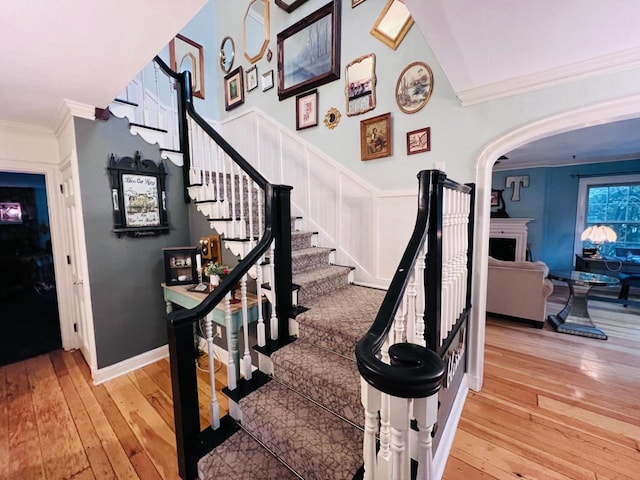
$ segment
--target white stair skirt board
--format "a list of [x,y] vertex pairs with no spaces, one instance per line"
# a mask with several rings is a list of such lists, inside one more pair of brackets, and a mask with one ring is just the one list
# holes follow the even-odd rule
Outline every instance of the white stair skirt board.
[[165,132],[148,128],[133,125],[129,127],[132,134],[141,136],[147,143],[154,144],[158,144],[161,148],[166,145],[163,145],[165,137]]
[[92,374],[94,384],[97,385],[143,367],[147,365],[169,356],[168,344],[130,358],[115,364],[95,370]]
[[434,453],[433,463],[434,469],[434,480],[442,478],[451,449],[464,406],[469,389],[468,383],[469,374],[465,373],[452,406],[445,429],[440,439],[437,450]]
[[164,150],[162,151],[161,152],[161,157],[170,161],[175,165],[181,168],[184,164],[183,153],[179,152],[176,152]]

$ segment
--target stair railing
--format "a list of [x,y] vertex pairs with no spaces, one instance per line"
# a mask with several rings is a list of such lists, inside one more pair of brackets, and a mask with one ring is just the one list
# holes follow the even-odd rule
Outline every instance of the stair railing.
[[[195,308],[170,312],[166,317],[170,358],[176,439],[180,477],[184,480],[197,479],[197,461],[227,437],[238,426],[227,416],[220,418],[213,374],[210,379],[211,389],[211,425],[201,431],[196,368],[196,350],[194,346],[194,326],[203,318],[205,322],[205,329],[210,359],[210,372],[213,372],[213,328],[211,313],[215,307],[224,301],[228,347],[231,351],[231,317],[230,308],[231,290],[239,282],[241,286],[241,298],[245,348],[242,360],[242,372],[246,380],[251,378],[252,365],[248,347],[248,325],[246,284],[248,273],[253,272],[260,282],[262,275],[262,262],[268,252],[278,274],[271,277],[272,296],[271,300],[272,310],[277,321],[273,326],[280,338],[288,338],[289,317],[292,311],[291,258],[291,218],[290,197],[291,187],[271,184],[256,170],[217,132],[194,110],[191,94],[190,72],[175,73],[157,56],[154,60],[164,72],[175,80],[177,88],[177,105],[180,145],[184,158],[183,170],[185,185],[196,197],[207,198],[196,206],[208,210],[212,216],[222,217],[232,236],[246,245],[242,252],[242,259],[212,292]],[[258,338],[264,342],[266,335],[262,312],[261,285],[258,285]],[[227,373],[228,388],[233,391],[237,386],[235,367],[230,350]]]
[[[447,180],[445,173],[437,171],[423,171],[418,174],[419,184],[418,212],[414,230],[379,311],[371,327],[356,345],[357,365],[362,378],[362,401],[365,411],[365,433],[363,447],[364,479],[410,479],[412,457],[418,463],[417,479],[428,480],[434,479],[433,465],[432,432],[438,417],[438,394],[446,374],[442,355],[466,318],[470,309],[471,214],[473,201],[473,188]],[[413,419],[417,425],[417,435],[410,435]]]

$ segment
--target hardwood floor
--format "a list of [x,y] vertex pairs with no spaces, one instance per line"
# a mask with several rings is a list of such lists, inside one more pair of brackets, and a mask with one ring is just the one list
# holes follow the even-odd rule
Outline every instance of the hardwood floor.
[[[165,359],[98,386],[92,385],[89,370],[80,353],[57,351],[18,363],[0,367],[0,480],[61,479],[138,479],[145,480],[178,479],[177,470],[169,363]],[[199,389],[203,404],[201,408],[201,425],[205,425],[210,397],[206,373],[199,372]],[[219,391],[224,386],[215,382],[223,414],[228,410],[228,401]]]
[[[619,326],[607,341],[558,334],[548,329],[540,330],[513,322],[489,319],[487,327],[485,379],[482,392],[469,394],[445,473],[444,479],[502,479],[509,478],[618,480],[640,478],[640,311],[636,311],[638,324]],[[0,368],[0,480],[59,479],[176,479],[177,471],[168,360],[163,360],[98,386],[91,385],[88,369],[79,352],[56,352]],[[206,374],[200,373],[200,392],[205,403],[201,409],[201,423],[208,417]],[[224,410],[228,408],[224,395],[218,396]]]

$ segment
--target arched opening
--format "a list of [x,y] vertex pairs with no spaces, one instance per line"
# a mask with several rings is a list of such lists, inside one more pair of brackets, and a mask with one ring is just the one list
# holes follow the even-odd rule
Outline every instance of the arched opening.
[[473,267],[475,274],[472,296],[472,302],[474,306],[471,321],[469,355],[469,387],[475,390],[481,390],[484,364],[486,288],[489,239],[490,205],[493,166],[498,158],[507,152],[535,140],[581,128],[633,118],[640,116],[640,94],[596,104],[542,119],[516,129],[492,141],[484,148],[477,161],[475,169],[476,197],[474,249],[476,253],[474,257]]

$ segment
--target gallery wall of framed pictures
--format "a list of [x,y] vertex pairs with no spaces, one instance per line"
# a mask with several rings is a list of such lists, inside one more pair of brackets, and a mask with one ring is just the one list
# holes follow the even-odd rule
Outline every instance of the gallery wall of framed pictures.
[[[431,151],[431,130],[428,105],[433,95],[434,75],[428,61],[421,57],[422,49],[416,49],[412,17],[405,4],[399,0],[386,0],[382,3],[364,0],[273,0],[268,22],[267,41],[263,46],[264,54],[257,60],[247,63],[245,51],[228,52],[230,44],[241,50],[246,40],[232,41],[234,36],[246,36],[246,15],[235,20],[245,26],[231,33],[227,30],[221,32],[220,41],[226,41],[224,59],[236,58],[235,68],[222,72],[225,110],[257,106],[303,136],[313,135],[315,139],[340,137],[339,142],[321,140],[321,148],[331,148],[335,144],[346,145],[349,152],[357,151],[362,161],[377,160],[388,161],[397,158],[417,158]],[[257,0],[246,0],[253,8]]]

